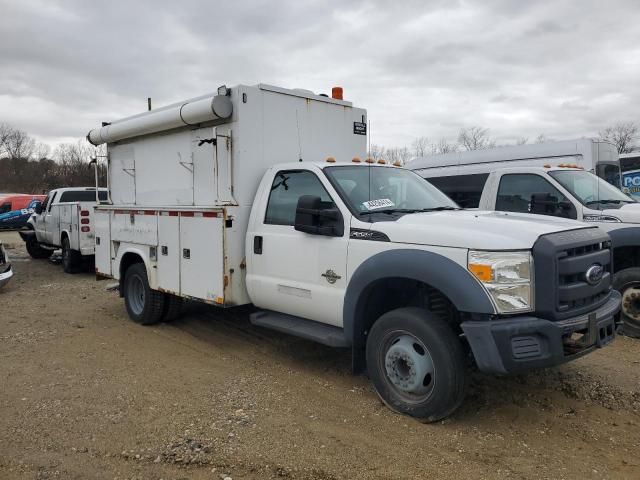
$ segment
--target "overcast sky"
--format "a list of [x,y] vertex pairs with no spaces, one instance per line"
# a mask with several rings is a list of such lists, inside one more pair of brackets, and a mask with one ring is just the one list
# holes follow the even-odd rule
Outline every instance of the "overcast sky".
[[104,1],[0,0],[0,121],[21,128],[49,144],[81,137],[102,122],[145,111],[148,95],[156,106],[214,91],[220,85],[267,83],[329,94],[332,86],[343,85],[346,99],[368,109],[373,143],[401,147],[419,136],[455,138],[461,126],[486,126],[503,144],[523,135],[532,139],[541,133],[557,139],[595,135],[605,125],[624,120],[640,121],[640,5],[637,0],[583,1],[389,1],[187,1]]

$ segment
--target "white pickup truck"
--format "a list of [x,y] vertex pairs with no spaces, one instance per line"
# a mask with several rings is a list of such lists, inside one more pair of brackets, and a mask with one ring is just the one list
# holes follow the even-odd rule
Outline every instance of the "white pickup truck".
[[431,168],[417,171],[433,184],[442,188],[450,197],[466,199],[479,199],[472,206],[484,210],[493,210],[506,212],[529,213],[579,220],[598,226],[611,236],[613,251],[613,287],[622,294],[621,318],[625,335],[640,338],[640,203],[597,176],[573,165],[554,166],[550,164],[545,167],[539,166],[522,166],[493,169],[481,174],[478,166],[466,176],[461,171],[454,177],[443,175],[444,169]]
[[[83,258],[92,257],[95,253],[95,233],[93,225],[94,208],[97,202],[96,197],[96,189],[92,187],[72,187],[51,190],[43,202],[35,207],[35,212],[27,222],[32,232],[19,232],[25,242],[28,253],[35,259],[49,258],[55,249],[62,249],[62,260],[63,268],[66,273],[76,273],[82,264]],[[107,189],[99,189],[98,194],[100,201],[107,201]]]
[[110,204],[96,207],[96,275],[117,278],[130,319],[148,325],[171,316],[180,298],[192,298],[224,308],[253,303],[257,310],[250,316],[253,324],[333,346],[351,348],[354,372],[367,371],[381,399],[394,410],[433,422],[450,414],[463,402],[467,376],[466,361],[471,357],[482,371],[503,374],[560,364],[604,346],[614,338],[614,315],[619,311],[620,295],[611,289],[611,253],[609,236],[598,228],[569,220],[537,216],[461,210],[455,203],[411,171],[362,158],[366,147],[366,112],[340,99],[263,85],[239,86],[121,120],[91,131],[87,137],[95,144],[108,143]]

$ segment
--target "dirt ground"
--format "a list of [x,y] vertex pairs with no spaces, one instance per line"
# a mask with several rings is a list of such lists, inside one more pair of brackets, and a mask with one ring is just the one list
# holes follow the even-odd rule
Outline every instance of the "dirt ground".
[[618,337],[611,346],[560,368],[504,379],[474,373],[466,403],[452,418],[429,426],[391,412],[380,403],[367,379],[350,375],[350,354],[248,325],[246,312],[222,313],[211,307],[193,306],[181,320],[148,328],[130,322],[118,293],[106,289],[110,281],[96,282],[91,273],[66,275],[59,264],[29,259],[17,233],[0,233],[14,263],[15,277],[0,294],[0,478],[52,479],[311,479],[528,478],[543,479],[640,478],[640,341]]

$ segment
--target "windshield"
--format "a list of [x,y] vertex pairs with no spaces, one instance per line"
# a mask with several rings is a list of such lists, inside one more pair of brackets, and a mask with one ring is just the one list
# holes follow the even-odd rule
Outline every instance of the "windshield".
[[620,168],[618,164],[604,163],[599,163],[596,168],[597,176],[603,179],[607,182],[616,187],[619,188],[621,187],[621,175]]
[[633,203],[634,201],[615,187],[589,172],[583,171],[569,170],[567,171],[553,171],[548,173],[554,178],[565,188],[575,196],[584,205],[588,207],[601,210],[605,209],[618,208],[627,203]]
[[452,200],[439,190],[411,171],[399,168],[370,166],[371,167],[353,165],[347,166],[326,167],[324,171],[338,192],[354,214],[362,216],[375,213],[393,212],[406,213],[460,208]]

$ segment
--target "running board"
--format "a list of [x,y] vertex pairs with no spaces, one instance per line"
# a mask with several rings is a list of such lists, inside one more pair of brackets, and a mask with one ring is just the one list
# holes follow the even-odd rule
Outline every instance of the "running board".
[[341,328],[293,316],[272,311],[259,311],[250,315],[250,322],[254,325],[274,330],[299,337],[333,347],[349,347],[350,345],[344,335],[344,331]]

